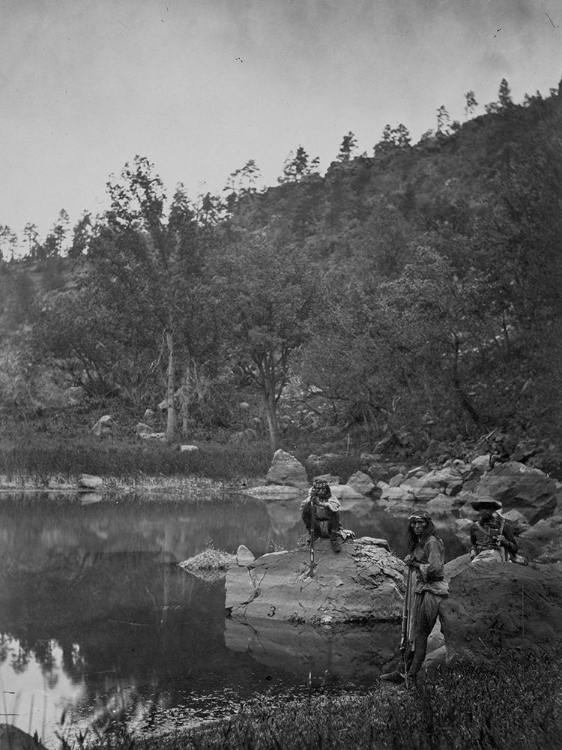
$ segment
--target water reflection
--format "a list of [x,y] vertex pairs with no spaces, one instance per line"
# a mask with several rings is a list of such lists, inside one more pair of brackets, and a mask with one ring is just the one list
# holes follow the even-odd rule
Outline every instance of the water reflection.
[[[224,616],[224,583],[208,584],[180,568],[177,563],[202,551],[208,542],[233,553],[241,542],[259,556],[274,544],[293,548],[304,531],[296,502],[265,502],[243,497],[185,503],[175,500],[132,497],[83,503],[81,497],[18,494],[0,498],[0,672],[8,722],[55,745],[61,716],[102,723],[121,708],[154,722],[163,710],[183,721],[186,715],[199,717],[266,689],[282,690],[302,686],[312,656],[316,674],[327,671],[341,682],[367,680],[378,670],[396,636],[386,631],[370,639],[359,632],[321,634],[302,628],[287,652],[286,630],[250,637]],[[404,518],[395,518],[367,502],[343,512],[343,524],[358,534],[388,538],[396,553],[403,556]]]

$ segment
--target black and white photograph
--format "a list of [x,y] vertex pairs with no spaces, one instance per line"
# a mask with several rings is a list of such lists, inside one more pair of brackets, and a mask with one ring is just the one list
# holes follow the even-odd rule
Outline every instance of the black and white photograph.
[[0,750],[560,750],[562,746],[562,5],[560,0],[3,0],[0,20]]

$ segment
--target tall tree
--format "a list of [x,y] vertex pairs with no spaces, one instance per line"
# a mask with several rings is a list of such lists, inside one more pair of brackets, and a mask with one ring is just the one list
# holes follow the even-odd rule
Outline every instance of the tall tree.
[[305,254],[296,248],[287,247],[279,248],[262,239],[248,240],[211,258],[209,272],[213,280],[211,289],[215,305],[215,315],[222,328],[224,342],[231,367],[256,387],[261,395],[272,448],[276,450],[279,440],[279,428],[277,416],[278,404],[292,371],[293,359],[307,336],[309,316],[314,306],[319,283]]
[[28,252],[30,257],[35,257],[37,249],[38,243],[38,238],[39,234],[37,228],[37,227],[34,223],[28,222],[25,226],[23,232],[27,242],[28,246]]
[[474,111],[478,103],[476,99],[474,91],[470,90],[465,95],[465,119],[467,119]]
[[136,156],[132,164],[126,164],[119,179],[112,177],[108,184],[111,206],[91,246],[90,254],[93,260],[98,287],[104,291],[106,303],[121,314],[141,340],[150,335],[153,348],[163,341],[162,350],[166,352],[167,439],[171,442],[175,438],[177,419],[175,396],[180,353],[188,354],[194,343],[193,313],[195,280],[201,268],[194,211],[184,191],[177,190],[167,215],[166,195],[162,181],[154,172],[153,165],[144,157]]
[[337,159],[342,162],[346,163],[350,161],[352,156],[355,151],[357,147],[357,141],[354,134],[350,131],[348,134],[343,137]]

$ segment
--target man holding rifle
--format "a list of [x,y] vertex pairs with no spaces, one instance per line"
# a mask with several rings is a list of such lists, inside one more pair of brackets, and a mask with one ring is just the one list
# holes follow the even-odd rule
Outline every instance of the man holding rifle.
[[[301,505],[301,513],[302,519],[309,533],[309,543],[312,547],[315,538],[320,538],[324,536],[329,536],[333,551],[337,553],[341,552],[341,543],[342,539],[340,532],[342,528],[340,520],[339,510],[340,504],[338,499],[333,497],[328,482],[321,480],[315,480],[306,498]],[[327,533],[322,532],[325,524]]]
[[471,548],[470,552],[471,562],[475,564],[495,562],[505,562],[517,554],[518,547],[513,532],[499,512],[502,507],[502,503],[490,496],[481,496],[471,503],[473,508],[481,513],[480,519],[472,524],[470,530]]
[[425,658],[428,639],[438,617],[442,618],[442,601],[448,594],[448,585],[444,580],[444,542],[439,538],[429,513],[419,510],[411,514],[408,520],[408,545],[409,553],[405,559],[408,568],[407,589],[405,594],[401,644],[400,648],[402,663],[399,670],[381,675],[381,680],[415,687],[418,674]]

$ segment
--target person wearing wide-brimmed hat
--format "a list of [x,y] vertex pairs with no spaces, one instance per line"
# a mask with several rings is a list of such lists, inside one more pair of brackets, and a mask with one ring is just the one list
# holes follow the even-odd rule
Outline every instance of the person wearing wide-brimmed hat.
[[479,520],[471,525],[470,532],[471,549],[470,553],[471,563],[507,562],[509,558],[517,553],[518,546],[511,528],[499,512],[502,507],[502,503],[491,496],[482,496],[477,498],[471,503],[473,508],[481,514]]
[[407,630],[407,643],[403,644],[403,660],[405,669],[382,674],[380,680],[414,685],[426,655],[428,638],[438,618],[442,619],[442,605],[444,598],[448,596],[448,585],[444,580],[444,545],[437,533],[430,515],[427,511],[418,510],[412,513],[408,520],[408,545],[409,553],[405,559],[405,563],[416,575],[414,590],[413,605]]

